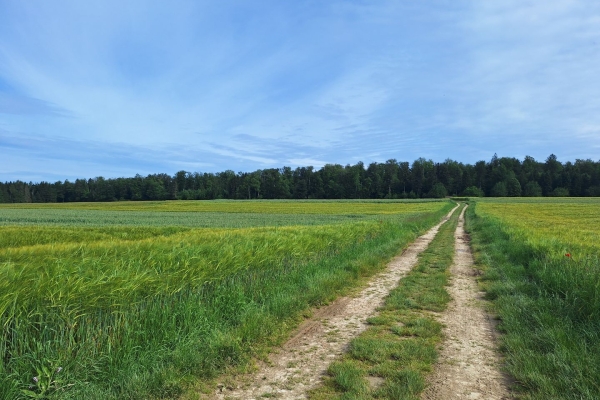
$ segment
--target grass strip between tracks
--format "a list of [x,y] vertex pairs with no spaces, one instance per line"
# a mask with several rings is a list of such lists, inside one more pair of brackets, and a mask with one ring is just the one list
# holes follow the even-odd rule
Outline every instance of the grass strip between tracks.
[[461,209],[457,209],[450,220],[441,226],[439,232],[426,250],[421,253],[418,263],[390,294],[381,310],[380,314],[369,319],[370,327],[350,343],[349,350],[341,359],[330,366],[324,385],[312,391],[309,398],[316,399],[416,399],[425,387],[425,376],[432,368],[437,358],[436,347],[442,339],[442,326],[430,312],[443,312],[451,298],[446,289],[450,275],[449,268],[452,264],[454,253],[454,235]]

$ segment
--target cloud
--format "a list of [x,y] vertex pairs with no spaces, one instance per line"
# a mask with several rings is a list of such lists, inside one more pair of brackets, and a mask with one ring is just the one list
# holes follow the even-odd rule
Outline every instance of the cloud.
[[504,130],[507,135],[526,133],[540,135],[543,129],[545,136],[563,137],[568,131],[575,135],[578,129],[577,125],[587,119],[597,121],[600,116],[590,111],[600,106],[600,98],[596,94],[600,85],[596,76],[596,66],[600,61],[600,49],[594,41],[600,34],[600,6],[585,2],[567,0],[547,3],[533,2],[475,2],[471,14],[463,23],[470,61],[469,65],[459,82],[465,88],[459,92],[459,104],[471,104],[474,108],[460,110],[461,119],[479,119],[473,125],[488,132]]
[[69,116],[68,112],[52,104],[45,101],[17,94],[0,93],[0,114],[29,115],[61,116],[62,117]]
[[0,174],[7,180],[26,179],[21,175],[41,177],[45,176],[60,177],[64,179],[88,178],[98,176],[110,177],[133,176],[138,173],[143,175],[163,172],[171,173],[181,169],[205,170],[214,168],[215,155],[195,148],[180,148],[170,145],[157,146],[133,145],[125,143],[109,143],[86,140],[77,140],[61,137],[32,136],[21,134],[13,134],[0,130],[0,153],[4,154],[3,162],[0,166]]
[[71,176],[76,171],[105,176],[197,169],[205,171],[250,170],[288,165],[384,161],[390,158],[410,161],[422,156],[441,161],[449,157],[468,163],[489,158],[496,152],[511,156],[529,155],[543,159],[551,152],[573,158],[594,158],[599,145],[600,82],[596,76],[600,58],[600,6],[583,0],[476,2],[438,0],[426,3],[345,1],[313,2],[209,3],[183,0],[175,6],[138,0],[89,4],[73,0],[58,4],[0,3],[0,122],[2,151],[11,155],[0,159],[3,176],[15,176],[26,171]]

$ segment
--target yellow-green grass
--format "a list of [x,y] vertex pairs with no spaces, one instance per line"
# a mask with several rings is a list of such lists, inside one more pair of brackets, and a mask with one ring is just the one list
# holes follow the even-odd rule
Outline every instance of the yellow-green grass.
[[588,399],[595,398],[600,391],[600,266],[599,261],[600,199],[486,199],[477,201],[468,221],[478,262],[485,270],[482,283],[494,305],[494,309],[501,321],[499,327],[504,334],[502,340],[508,370],[515,378],[522,397],[529,399]]
[[257,272],[265,270],[273,266],[306,262],[327,253],[334,253],[379,235],[386,229],[386,225],[375,221],[347,224],[337,226],[265,228],[190,230],[165,237],[153,237],[131,241],[98,241],[90,243],[55,243],[0,250],[3,279],[0,285],[0,293],[4,294],[4,305],[15,304],[27,308],[29,301],[43,299],[49,307],[74,301],[82,309],[126,304],[151,296],[176,293],[187,287],[199,287],[207,282],[223,279],[230,275],[251,270]]
[[[361,209],[362,203],[325,203],[330,211],[322,212],[321,203],[307,202],[304,211],[309,214],[309,205],[320,209],[321,225],[302,225],[292,218],[290,226],[268,226],[271,210],[295,206],[294,202],[254,202],[261,205],[266,226],[255,228],[198,228],[160,223],[148,227],[125,224],[107,224],[88,227],[74,224],[0,227],[0,314],[2,318],[0,349],[0,398],[47,396],[56,398],[175,398],[197,377],[211,377],[232,365],[243,365],[250,356],[280,339],[307,307],[327,301],[365,275],[371,274],[418,233],[435,223],[452,205],[448,202],[412,203],[369,203],[372,211],[382,213],[376,218],[363,218],[353,208]],[[339,213],[360,216],[330,223],[336,206]],[[114,211],[127,221],[138,211]],[[146,207],[147,203],[129,203],[128,207]],[[219,212],[224,220],[238,214]],[[228,202],[227,207],[234,210],[236,203]],[[103,212],[83,208],[84,213]],[[190,218],[203,213],[189,211]],[[33,209],[22,208],[24,216]],[[163,218],[162,212],[155,212],[157,218]]]
[[439,202],[443,200],[430,199],[428,200],[286,200],[256,200],[182,201],[115,202],[43,203],[0,204],[0,209],[64,209],[118,211],[154,211],[177,212],[210,212],[243,213],[292,214],[387,214],[406,213],[406,206],[410,204],[411,212],[418,212],[430,210],[430,202]]
[[600,198],[578,199],[573,198],[553,200],[540,198],[535,200],[523,199],[496,201],[490,200],[478,201],[477,207],[478,215],[485,217],[499,218],[512,235],[518,235],[530,245],[537,248],[549,249],[556,253],[551,256],[563,256],[567,253],[571,253],[574,258],[600,254]]
[[345,223],[350,221],[379,219],[400,214],[404,215],[408,213],[418,214],[439,208],[439,201],[351,201],[171,201],[149,202],[74,203],[0,204],[0,226],[63,226],[87,228],[109,227],[113,229],[120,226],[156,227],[175,226],[182,227],[237,228],[267,226],[314,225]]
[[77,209],[0,209],[0,226],[41,226],[100,227],[109,227],[124,226],[153,227],[176,226],[182,227],[237,228],[267,226],[315,225],[343,223],[353,220],[361,220],[381,218],[387,215],[395,215],[399,213],[390,214],[288,214],[284,213],[274,214],[265,213],[217,212],[175,212],[153,211],[116,211]]
[[454,255],[454,235],[461,209],[455,211],[451,219],[442,225],[437,235],[429,246],[419,257],[418,263],[412,270],[387,297],[379,315],[369,319],[370,327],[350,343],[348,353],[331,365],[323,385],[312,391],[309,398],[316,400],[325,399],[418,399],[425,386],[426,375],[430,372],[437,358],[437,348],[442,339],[442,326],[430,313],[444,311],[451,297],[444,287],[448,284],[450,266]]

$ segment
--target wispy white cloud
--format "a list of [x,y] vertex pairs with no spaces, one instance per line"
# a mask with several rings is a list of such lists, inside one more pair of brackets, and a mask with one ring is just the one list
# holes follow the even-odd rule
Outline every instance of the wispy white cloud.
[[462,109],[461,115],[463,120],[475,120],[481,132],[510,135],[543,135],[548,140],[562,138],[568,131],[575,135],[579,129],[578,125],[597,121],[600,116],[592,111],[600,106],[600,98],[597,94],[600,86],[595,67],[600,61],[600,18],[600,5],[588,2],[566,0],[553,2],[476,2],[469,19],[462,24],[468,45],[470,64],[461,81],[465,88],[461,103],[471,104],[475,109]]
[[19,94],[0,93],[0,114],[25,115],[36,115],[57,116],[68,117],[70,113],[48,102],[38,99],[29,97]]
[[[421,156],[442,160],[449,157],[468,162],[498,154],[544,158],[551,152],[568,159],[594,157],[600,144],[599,85],[596,71],[600,61],[600,5],[582,0],[535,1],[406,3],[394,1],[270,2],[254,3],[181,1],[174,5],[141,1],[86,3],[73,0],[59,3],[8,2],[0,4],[0,127],[11,143],[40,140],[37,150],[12,147],[11,161],[2,156],[0,163],[2,177],[24,172],[20,165],[40,166],[31,160],[56,160],[54,173],[68,175],[86,161],[88,175],[162,172],[170,169],[249,170],[307,162],[312,164],[384,161],[389,158],[412,160]],[[81,148],[97,161],[77,157]]]

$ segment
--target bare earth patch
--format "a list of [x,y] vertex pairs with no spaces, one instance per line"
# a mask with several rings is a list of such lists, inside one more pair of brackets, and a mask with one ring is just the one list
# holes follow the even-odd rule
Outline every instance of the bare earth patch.
[[398,282],[417,262],[417,257],[429,244],[435,236],[439,228],[457,208],[454,208],[441,222],[411,244],[403,254],[394,258],[383,272],[374,277],[367,286],[355,297],[344,297],[337,300],[330,305],[316,310],[312,318],[301,325],[294,336],[276,353],[271,355],[268,365],[266,364],[256,373],[237,377],[226,385],[220,383],[211,398],[216,399],[262,399],[267,398],[290,399],[299,399],[306,398],[306,392],[316,386],[332,361],[345,351],[349,342],[367,328],[366,319],[374,315],[391,289],[397,286]]
[[482,294],[477,287],[476,279],[477,271],[473,267],[473,258],[469,245],[469,239],[464,230],[464,216],[465,208],[461,213],[458,226],[455,232],[455,257],[451,272],[453,277],[448,290],[453,299],[449,304],[447,310],[441,315],[440,320],[445,326],[444,333],[446,338],[433,374],[428,379],[429,386],[422,396],[424,400],[445,399],[483,399],[488,400],[512,398],[507,383],[507,379],[500,371],[500,359],[497,353],[494,337],[494,326],[481,306]]

